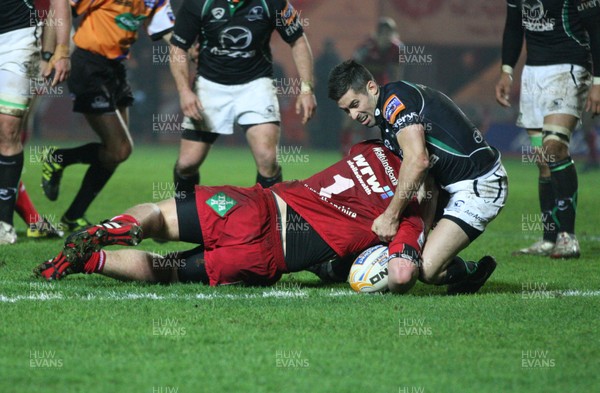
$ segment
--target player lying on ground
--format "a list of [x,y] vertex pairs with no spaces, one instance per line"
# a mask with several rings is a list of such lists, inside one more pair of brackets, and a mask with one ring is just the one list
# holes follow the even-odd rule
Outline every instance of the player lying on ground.
[[[301,271],[334,258],[346,257],[378,243],[379,239],[371,230],[371,222],[386,209],[395,188],[401,160],[378,141],[367,141],[354,146],[347,157],[304,181],[283,182],[268,189],[260,187],[243,188],[230,186],[213,187],[197,186],[193,195],[183,195],[155,204],[138,205],[109,221],[72,234],[59,255],[36,268],[36,273],[48,280],[57,280],[71,273],[99,273],[113,278],[154,282],[201,282],[213,285],[240,283],[255,285],[272,285],[285,273]],[[420,255],[425,235],[424,208],[427,203],[419,205],[415,197],[403,215],[399,230],[389,245],[390,256],[402,267],[395,270],[394,292],[405,292],[413,286],[419,275]],[[136,245],[143,237],[185,241],[201,245],[197,249],[162,257],[143,251],[130,250],[104,251],[101,247],[109,245]],[[449,293],[473,293],[479,289],[495,268],[495,260],[485,256],[482,263],[473,263],[473,269],[462,275],[449,275],[446,284],[452,284]],[[174,269],[159,268],[161,259],[171,261],[178,259]]]

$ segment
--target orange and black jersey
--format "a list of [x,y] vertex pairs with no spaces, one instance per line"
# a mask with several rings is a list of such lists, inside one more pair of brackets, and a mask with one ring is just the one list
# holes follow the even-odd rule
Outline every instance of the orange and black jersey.
[[198,75],[214,82],[227,85],[246,83],[261,77],[272,77],[272,56],[270,48],[270,36],[275,29],[287,43],[292,43],[303,35],[303,29],[295,9],[287,0],[185,0],[177,15],[174,32],[170,43],[185,50],[189,49],[196,40],[201,44],[198,62]]
[[103,56],[109,59],[121,59],[126,57],[132,44],[137,40],[139,27],[145,25],[149,36],[156,41],[173,29],[174,19],[169,0],[71,0],[71,4],[77,15],[81,15],[82,19],[73,38],[74,43],[77,47]]
[[425,131],[425,139],[430,161],[429,173],[433,174],[438,184],[445,186],[464,180],[476,178],[488,172],[499,158],[500,153],[486,142],[481,133],[449,97],[440,92],[422,85],[400,81],[381,86],[375,114],[377,123],[380,128],[385,146],[403,158],[403,154],[396,137],[405,127],[416,124],[422,125]]
[[594,71],[595,76],[600,76],[600,0],[507,0],[507,14],[503,40],[502,59],[503,63],[514,67],[520,54],[523,43],[523,37],[525,37],[527,52],[526,65],[536,66],[560,64],[575,64],[592,71],[591,60],[595,64]]
[[32,27],[36,25],[37,19],[33,0],[2,0],[0,3],[0,34],[23,28]]

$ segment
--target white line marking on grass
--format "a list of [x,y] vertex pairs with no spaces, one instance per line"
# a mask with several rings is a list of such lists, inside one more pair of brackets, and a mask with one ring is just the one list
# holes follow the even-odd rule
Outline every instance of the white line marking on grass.
[[310,296],[304,291],[296,290],[298,291],[292,291],[272,290],[274,291],[263,292],[262,297],[265,298],[273,297],[278,298],[292,298],[306,297]]
[[[224,294],[214,293],[206,294],[202,293],[187,295],[159,295],[155,293],[126,293],[110,292],[94,294],[66,296],[60,293],[50,293],[42,292],[34,294],[9,296],[0,294],[0,303],[15,303],[21,301],[40,301],[63,300],[175,300],[179,301],[188,300],[213,300],[222,299],[235,300],[269,298],[288,298],[286,299],[317,297],[322,295],[313,296],[308,292],[300,290],[296,291],[284,291],[274,290],[272,291],[265,291],[260,294]],[[600,290],[558,290],[552,291],[539,292],[549,294],[551,298],[564,297],[595,297],[600,296]],[[323,295],[327,297],[352,296],[358,294],[351,290],[333,290]]]
[[352,296],[357,294],[358,293],[352,290],[334,290],[332,289],[328,296],[334,297],[345,296]]
[[53,293],[47,293],[41,292],[36,294],[30,295],[18,295],[13,297],[9,297],[4,295],[0,295],[0,302],[13,303],[23,300],[39,300],[43,301],[50,300],[64,300],[65,298],[61,294]]
[[564,291],[550,291],[548,292],[564,296],[576,296],[583,297],[600,296],[600,291],[593,291],[589,290],[585,291],[575,290],[566,290]]

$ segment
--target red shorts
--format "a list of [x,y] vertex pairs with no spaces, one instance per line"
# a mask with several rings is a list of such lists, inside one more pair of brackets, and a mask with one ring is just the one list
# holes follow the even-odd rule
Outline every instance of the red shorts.
[[277,207],[272,192],[257,185],[251,188],[245,188],[230,186],[220,186],[216,187],[196,186],[195,195],[196,207],[205,249],[205,266],[211,286],[243,282],[250,285],[272,285],[280,279],[282,274],[288,271],[284,261],[284,257],[278,225]]

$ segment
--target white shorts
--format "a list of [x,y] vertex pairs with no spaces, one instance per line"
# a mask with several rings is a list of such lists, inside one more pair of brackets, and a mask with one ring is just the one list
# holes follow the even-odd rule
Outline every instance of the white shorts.
[[234,123],[245,125],[261,124],[280,121],[279,105],[276,94],[276,89],[271,78],[264,77],[244,84],[234,85],[224,85],[213,82],[199,76],[195,85],[195,89],[204,109],[202,113],[203,121],[196,121],[184,116],[183,128],[191,130],[208,131],[220,134],[233,134]]
[[496,217],[504,206],[507,198],[508,190],[508,181],[505,169],[499,159],[493,168],[487,173],[474,180],[465,180],[446,186],[444,189],[449,192],[450,198],[444,210],[443,217],[450,219],[460,225],[467,233],[472,240],[484,231],[486,226]]
[[578,65],[566,64],[544,66],[525,66],[521,78],[520,109],[517,126],[528,129],[543,129],[544,117],[551,114],[568,114],[579,118],[583,110],[592,81],[592,76],[586,69]]
[[36,36],[36,26],[19,29],[0,34],[0,113],[18,117],[22,117],[28,109],[32,96],[36,89],[36,79],[39,75],[40,47],[39,40]]

